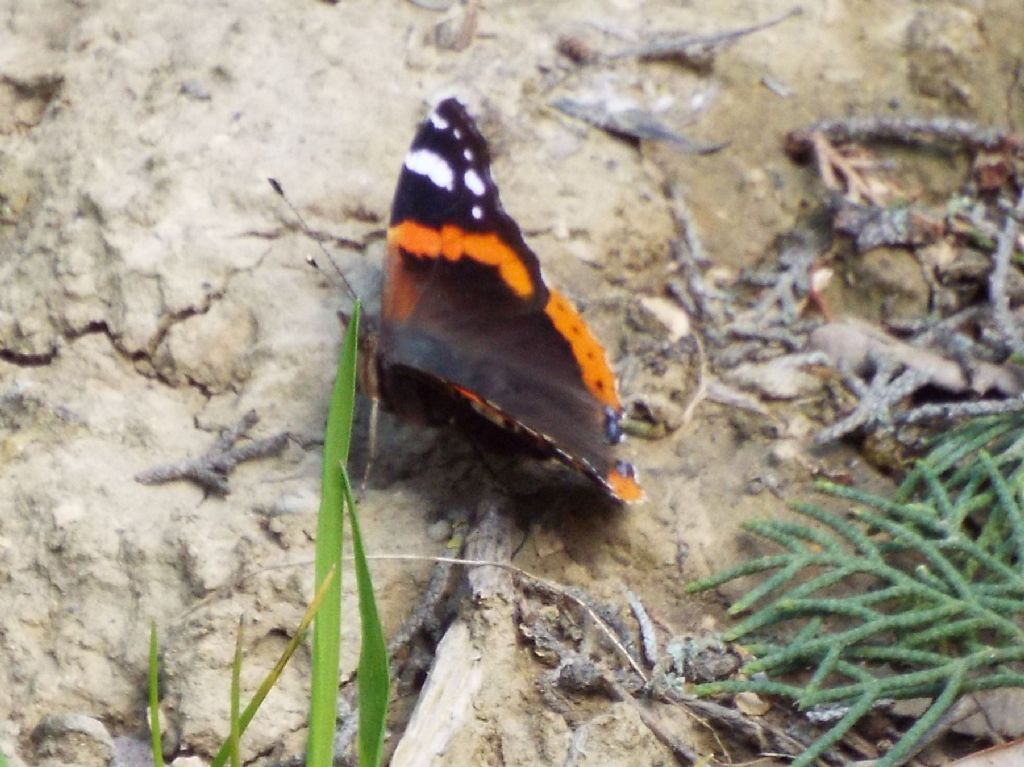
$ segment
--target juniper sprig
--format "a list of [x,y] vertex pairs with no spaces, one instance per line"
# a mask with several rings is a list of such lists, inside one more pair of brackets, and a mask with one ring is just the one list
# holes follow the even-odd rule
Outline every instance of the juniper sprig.
[[915,466],[890,499],[824,481],[819,490],[854,504],[846,516],[806,502],[793,506],[810,524],[775,520],[751,522],[746,528],[783,549],[689,585],[688,591],[703,591],[744,576],[767,576],[730,608],[730,614],[750,613],[726,634],[727,640],[742,640],[754,657],[743,669],[744,678],[697,685],[694,691],[702,696],[750,691],[790,698],[801,711],[838,711],[832,725],[792,765],[800,767],[813,763],[881,700],[930,698],[929,708],[876,765],[880,767],[899,765],[914,753],[917,743],[964,693],[1024,684],[1024,415],[1015,413],[976,419],[942,437]]

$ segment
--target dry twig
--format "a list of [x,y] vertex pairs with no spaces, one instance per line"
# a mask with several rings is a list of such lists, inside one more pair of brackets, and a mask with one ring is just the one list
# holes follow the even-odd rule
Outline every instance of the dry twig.
[[283,432],[269,438],[254,440],[240,446],[235,445],[259,420],[255,411],[249,410],[237,425],[223,434],[205,454],[199,458],[161,465],[135,475],[135,480],[143,484],[151,485],[184,479],[195,482],[208,492],[223,496],[229,494],[228,475],[239,463],[280,453],[287,444],[288,432]]
[[894,405],[920,388],[931,380],[928,372],[914,368],[904,368],[888,359],[871,356],[876,369],[870,384],[866,385],[855,372],[841,365],[840,372],[846,385],[857,394],[859,400],[853,411],[815,436],[815,442],[820,445],[837,440],[861,428],[870,428],[876,426],[891,426],[894,420],[891,410]]
[[681,185],[673,182],[667,185],[666,192],[677,233],[671,244],[673,255],[685,282],[685,291],[669,290],[691,316],[703,321],[710,326],[717,326],[726,320],[719,305],[731,301],[731,296],[708,285],[704,278],[703,269],[711,262],[704,248],[686,202]]
[[634,709],[643,723],[658,740],[670,750],[678,762],[683,765],[693,765],[698,763],[700,755],[669,732],[654,714],[637,702],[632,692],[614,678],[613,674],[540,627],[534,625],[530,639],[542,645],[545,651],[554,653],[558,660],[558,666],[552,671],[544,675],[539,684],[542,696],[552,708],[578,726],[566,700],[556,691],[556,687],[571,693],[601,693],[616,701],[626,703]]
[[657,660],[659,656],[656,632],[643,604],[632,591],[627,589],[626,594],[627,602],[637,622],[639,629],[643,654],[648,663],[653,665]]
[[926,422],[952,422],[967,418],[1007,414],[1024,410],[1024,398],[999,400],[986,400],[971,402],[957,402],[930,404],[925,405],[892,415],[895,423],[902,424],[912,424]]
[[1024,358],[1024,334],[1021,330],[1020,323],[1011,310],[1006,290],[1006,284],[1010,269],[1011,259],[1016,249],[1020,219],[1024,219],[1024,192],[1022,192],[1013,211],[1007,215],[999,237],[997,247],[993,258],[994,263],[989,282],[989,297],[992,304],[994,320],[1014,354]]
[[943,221],[913,207],[903,205],[886,207],[874,205],[867,206],[844,201],[835,215],[833,224],[836,231],[854,237],[857,252],[863,253],[878,247],[889,246],[922,246],[936,241],[946,233],[946,227]]
[[1009,130],[985,127],[971,121],[944,117],[930,118],[874,116],[819,121],[807,128],[792,131],[787,135],[786,152],[796,160],[808,159],[814,147],[814,134],[822,134],[834,143],[882,141],[910,144],[931,143],[943,143],[989,150],[1006,150],[1017,152],[1024,150],[1024,137]]
[[603,102],[587,102],[566,98],[559,98],[550,105],[567,115],[581,120],[603,130],[611,135],[635,143],[643,141],[662,141],[670,144],[685,153],[700,154],[708,154],[716,152],[725,147],[724,143],[710,145],[698,143],[664,125],[651,112],[638,108],[614,109]]
[[696,35],[685,33],[661,33],[654,35],[643,44],[612,54],[608,58],[613,59],[630,58],[634,57],[644,60],[670,60],[692,68],[700,72],[710,71],[714,62],[714,58],[718,51],[741,38],[777,25],[804,12],[798,5],[786,12],[764,22],[746,27],[703,35]]

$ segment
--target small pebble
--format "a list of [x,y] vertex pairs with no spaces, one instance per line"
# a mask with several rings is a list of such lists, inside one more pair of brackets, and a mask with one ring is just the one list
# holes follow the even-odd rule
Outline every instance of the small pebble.
[[427,530],[427,536],[430,541],[437,543],[446,541],[452,536],[452,528],[451,523],[447,520],[438,520],[429,526]]
[[103,723],[96,718],[83,714],[53,714],[44,716],[32,732],[31,740],[35,749],[36,765],[77,765],[81,767],[109,767],[114,756],[114,742]]

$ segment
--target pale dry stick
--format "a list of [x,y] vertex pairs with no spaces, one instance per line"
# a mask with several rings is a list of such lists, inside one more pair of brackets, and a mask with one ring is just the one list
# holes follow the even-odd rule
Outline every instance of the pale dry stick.
[[695,332],[693,336],[697,351],[698,361],[698,368],[697,373],[698,377],[696,389],[682,412],[681,425],[686,425],[690,423],[698,406],[708,397],[708,381],[710,377],[710,371],[708,370],[707,357],[704,346],[699,334]]
[[965,418],[993,415],[1004,415],[1024,410],[1024,399],[1019,397],[997,400],[985,400],[970,402],[953,402],[922,405],[911,410],[893,414],[893,422],[899,424],[911,424],[931,421],[950,422]]
[[777,25],[804,12],[801,6],[797,6],[769,20],[742,28],[704,35],[679,34],[663,33],[647,43],[607,56],[610,60],[632,57],[647,59],[667,58],[680,60],[700,68],[707,68],[711,63],[712,57],[716,49],[736,41],[741,38]]
[[821,133],[834,143],[848,143],[858,141],[886,141],[910,144],[926,142],[942,142],[990,150],[1005,148],[1018,151],[1024,146],[1024,138],[1009,130],[985,127],[971,121],[944,117],[930,118],[874,116],[819,121],[808,128],[792,131],[787,137],[787,150],[791,155],[804,152],[811,146],[813,133]]
[[993,307],[993,318],[1014,352],[1024,357],[1024,336],[1010,308],[1006,287],[1012,257],[1016,249],[1019,228],[1018,219],[1024,218],[1024,192],[1023,190],[1014,209],[1008,213],[998,239],[997,247],[993,257],[994,263],[989,282],[989,297]]
[[674,258],[679,266],[689,294],[689,300],[693,302],[699,319],[709,323],[722,324],[721,312],[713,304],[714,300],[728,301],[729,296],[707,285],[703,275],[703,265],[710,262],[688,209],[680,184],[674,182],[667,185],[666,192],[678,236],[671,242]]
[[[463,551],[466,559],[510,563],[513,553],[514,524],[510,515],[501,511],[501,505],[507,501],[487,498],[480,504],[481,511],[466,536]],[[474,599],[481,602],[500,596],[510,601],[514,591],[511,577],[507,573],[489,568],[474,568],[467,571],[466,576],[470,591]]]
[[835,172],[834,165],[830,160],[833,152],[827,139],[821,132],[813,132],[810,136],[810,142],[819,176],[827,189],[834,191],[841,191],[841,185]]
[[657,636],[650,618],[643,604],[635,594],[630,589],[626,589],[625,595],[629,606],[638,624],[641,641],[641,647],[645,659],[653,666],[657,661],[659,656]]
[[672,212],[677,232],[684,241],[691,259],[698,266],[704,268],[710,266],[712,262],[703,244],[689,208],[682,192],[681,184],[674,182],[669,185],[669,198],[672,205]]
[[[687,287],[703,321],[716,322],[721,319],[711,305],[711,296],[703,279],[702,267],[710,262],[700,238],[679,184],[671,182],[666,190],[678,236],[675,241],[676,258],[683,270]],[[691,333],[697,349],[698,363],[696,389],[682,412],[682,424],[686,425],[691,421],[699,404],[707,398],[708,382],[710,375],[704,343],[699,332],[695,330]]]

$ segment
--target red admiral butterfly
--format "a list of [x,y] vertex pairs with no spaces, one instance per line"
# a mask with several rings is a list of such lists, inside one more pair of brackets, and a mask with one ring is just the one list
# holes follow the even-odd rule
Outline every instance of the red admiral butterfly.
[[517,224],[503,209],[491,174],[488,145],[461,103],[451,97],[439,103],[420,126],[403,164],[395,193],[388,232],[379,335],[366,372],[369,393],[395,414],[435,423],[455,421],[467,429],[490,431],[490,435],[539,457],[553,457],[591,478],[614,499],[630,502],[644,497],[632,465],[615,459],[611,447],[622,440],[623,410],[606,354],[570,301],[545,284],[537,256],[527,245]]

